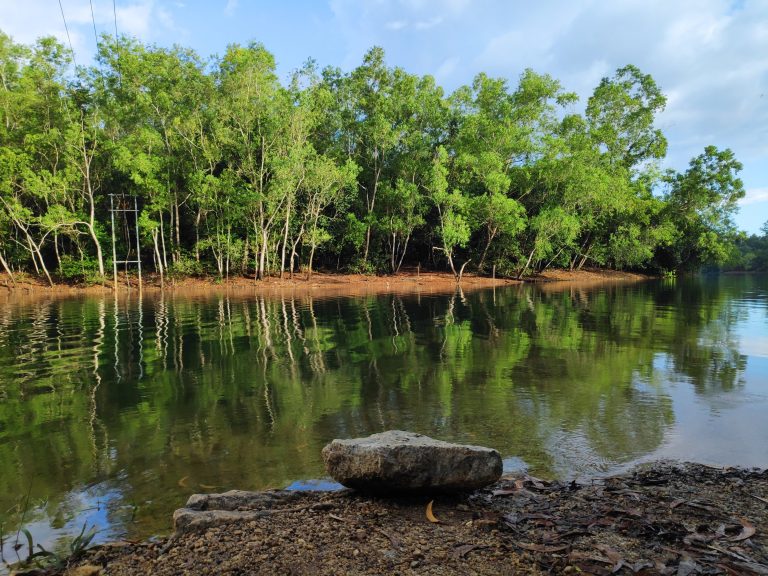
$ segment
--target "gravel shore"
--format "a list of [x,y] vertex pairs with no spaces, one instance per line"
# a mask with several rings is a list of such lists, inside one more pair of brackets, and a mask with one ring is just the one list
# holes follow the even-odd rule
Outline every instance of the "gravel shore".
[[622,475],[583,483],[549,482],[524,475],[507,476],[490,488],[463,495],[426,494],[422,496],[390,498],[366,496],[353,492],[270,492],[268,508],[231,510],[221,524],[202,522],[165,539],[151,542],[115,543],[93,549],[66,573],[73,575],[196,574],[435,574],[678,574],[768,574],[768,470],[725,469],[693,464],[657,464],[644,466]]

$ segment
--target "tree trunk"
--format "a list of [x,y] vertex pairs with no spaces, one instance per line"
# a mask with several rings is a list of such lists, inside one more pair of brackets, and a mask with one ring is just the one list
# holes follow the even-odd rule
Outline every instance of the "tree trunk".
[[40,269],[37,262],[33,245],[31,238],[25,229],[25,234],[28,246],[27,248],[31,255],[34,268],[36,274],[40,275]]
[[195,220],[195,239],[194,256],[196,261],[198,262],[200,261],[199,246],[198,248],[199,242],[199,227],[202,215],[202,210],[198,210]]
[[457,276],[456,277],[457,284],[460,284],[464,271],[465,267],[471,262],[471,259],[469,259],[463,263],[461,267]]
[[53,287],[53,283],[50,275],[44,262],[39,246],[35,245],[34,247],[39,259],[41,267],[47,279],[50,286]]
[[313,259],[315,251],[316,245],[315,241],[313,240],[311,244],[311,249],[309,258],[308,263],[308,273],[307,277],[308,281],[311,278],[313,270],[312,268],[313,266]]
[[284,275],[285,265],[286,249],[288,241],[289,228],[291,208],[291,202],[289,198],[286,209],[286,215],[281,255],[280,275],[280,279],[282,279]]
[[167,271],[168,267],[168,263],[167,259],[166,246],[164,234],[164,221],[162,209],[158,211],[160,223],[160,238],[162,250],[162,260],[163,266]]
[[478,270],[482,270],[489,248],[497,232],[496,230],[491,231],[490,227],[488,230],[488,238],[480,260],[478,264]]
[[391,262],[391,270],[394,275],[396,272],[396,263],[395,265],[396,257],[396,233],[392,232],[391,249],[391,257],[390,255]]
[[180,257],[180,219],[178,197],[177,193],[175,193],[174,196],[175,222],[175,261],[179,261]]
[[264,278],[266,261],[268,246],[268,234],[266,230],[262,230],[261,233],[262,238],[260,251],[259,258],[258,275],[258,279],[261,280]]
[[53,235],[54,237],[54,251],[56,259],[57,265],[57,270],[60,275],[62,271],[61,261],[58,244],[58,235],[55,231]]
[[531,252],[525,265],[518,275],[516,280],[521,280],[526,271],[527,271],[530,264],[535,251],[535,247]]
[[[376,160],[375,176],[374,177],[373,191],[370,200],[367,199],[368,215],[370,219],[374,211],[377,191],[381,172],[381,168]],[[364,262],[367,262],[369,251],[372,226],[371,226],[370,221],[367,226],[366,237],[366,241],[363,259]],[[378,150],[375,151],[378,155]]]
[[564,248],[564,246],[563,245],[553,257],[544,267],[541,271],[543,271],[550,267],[555,260],[562,252]]
[[156,260],[156,268],[160,276],[160,280],[161,290],[164,289],[164,269],[158,244],[158,229],[153,229],[151,233],[153,241],[155,258]]
[[5,259],[2,254],[1,252],[0,255],[0,263],[14,286],[15,288],[16,284],[15,279]]
[[250,238],[247,233],[244,245],[243,258],[241,264],[241,275],[245,275],[247,268],[248,261],[250,248]]
[[89,234],[96,250],[96,254],[99,271],[100,276],[104,276],[105,272],[103,254],[102,248],[97,236],[95,232],[95,226],[93,222],[87,226],[88,228]]
[[408,234],[405,239],[403,248],[395,271],[396,275],[399,271],[402,265],[407,249],[410,237],[410,234]]
[[454,264],[452,255],[452,251],[444,250],[449,263],[450,268],[455,278],[457,277],[457,273]]

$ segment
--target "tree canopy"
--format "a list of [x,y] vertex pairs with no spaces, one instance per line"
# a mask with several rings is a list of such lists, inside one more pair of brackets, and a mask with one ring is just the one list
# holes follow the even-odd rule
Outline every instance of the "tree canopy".
[[555,266],[576,269],[586,265],[649,270],[687,270],[729,259],[739,238],[732,218],[744,189],[737,175],[742,167],[730,150],[707,146],[683,174],[660,169],[668,144],[656,121],[667,100],[651,76],[628,64],[598,83],[582,114],[574,112],[577,97],[552,77],[525,69],[515,84],[479,73],[471,83],[447,95],[431,76],[419,76],[387,64],[383,49],[374,46],[355,70],[319,69],[311,60],[285,84],[277,76],[274,57],[262,44],[230,45],[223,56],[206,59],[183,47],[160,48],[125,37],[102,36],[94,65],[73,69],[71,55],[52,37],[27,47],[0,32],[0,265],[9,275],[22,270],[53,278],[99,278],[109,266],[109,193],[137,196],[144,261],[162,274],[247,274],[259,278],[318,268],[395,274],[406,264],[451,270],[459,277],[463,269],[520,276]]

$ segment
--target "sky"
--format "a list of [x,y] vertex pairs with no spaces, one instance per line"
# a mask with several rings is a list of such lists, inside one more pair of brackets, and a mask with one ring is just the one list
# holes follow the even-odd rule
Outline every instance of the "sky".
[[[205,56],[223,54],[228,44],[259,41],[276,56],[279,74],[286,79],[310,57],[321,66],[332,65],[351,71],[374,44],[385,48],[388,64],[402,67],[411,73],[433,75],[448,93],[471,80],[479,72],[507,79],[513,89],[525,68],[552,75],[581,98],[571,111],[580,112],[600,79],[629,63],[652,75],[669,99],[666,109],[656,120],[670,142],[664,166],[681,170],[708,145],[732,149],[744,166],[741,177],[747,190],[736,219],[740,228],[755,234],[768,219],[768,0],[481,0],[113,0],[92,0],[93,20],[89,0],[61,0],[78,64],[89,64],[95,51],[94,22],[98,32],[128,34],[161,47],[179,43]],[[0,28],[18,42],[29,43],[46,34],[67,41],[59,0],[0,0]]]

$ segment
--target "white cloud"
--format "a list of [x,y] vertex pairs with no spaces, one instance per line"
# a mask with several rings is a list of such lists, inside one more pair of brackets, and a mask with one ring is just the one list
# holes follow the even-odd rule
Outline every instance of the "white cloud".
[[438,82],[443,82],[452,75],[457,68],[460,61],[458,57],[450,57],[443,61],[439,66],[436,71],[434,75]]
[[417,30],[426,30],[437,26],[443,22],[443,17],[434,17],[427,20],[418,21],[414,23],[414,28]]
[[[78,63],[87,64],[95,52],[94,23],[98,34],[105,33],[115,35],[115,13],[118,33],[137,37],[145,41],[154,41],[170,30],[177,31],[172,11],[168,8],[181,9],[176,2],[170,7],[157,0],[122,0],[116,3],[116,11],[111,0],[93,0],[93,17],[91,11],[91,3],[87,0],[62,0],[62,6]],[[30,44],[42,36],[53,35],[62,42],[67,43],[66,33],[59,6],[49,0],[24,0],[24,9],[20,11],[18,0],[0,0],[0,29],[9,34],[18,42]]]
[[239,2],[238,0],[227,0],[224,12],[226,16],[233,16],[238,6]]
[[402,20],[392,20],[385,23],[385,28],[389,30],[398,31],[407,29],[411,29],[419,31],[428,30],[437,26],[443,22],[443,17],[435,17],[425,20],[412,21]]
[[747,189],[744,197],[738,202],[743,206],[764,202],[768,202],[768,187],[763,188],[753,188]]
[[408,22],[403,20],[393,20],[395,21],[390,21],[385,24],[385,26],[387,29],[396,31],[404,29],[408,26]]
[[153,2],[150,0],[123,6],[116,7],[118,33],[143,38],[147,38],[153,13]]

